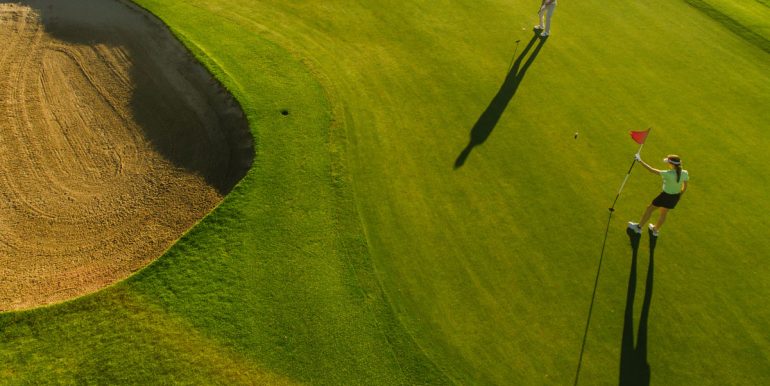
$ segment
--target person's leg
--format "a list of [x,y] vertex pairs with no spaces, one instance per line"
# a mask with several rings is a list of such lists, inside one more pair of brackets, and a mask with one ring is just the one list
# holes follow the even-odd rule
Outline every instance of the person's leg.
[[659,231],[666,219],[667,213],[670,210],[666,208],[660,208],[660,212],[659,217],[657,222],[654,226],[656,231]]
[[554,3],[553,3],[546,7],[547,10],[546,15],[545,31],[543,31],[547,34],[550,34],[551,19],[556,7]]
[[646,209],[640,221],[639,222],[639,227],[643,227],[646,222],[648,221],[652,214],[654,210],[659,208],[651,204],[646,208]]
[[543,30],[544,28],[544,19],[547,7],[541,7],[538,13],[538,23],[539,23],[537,27],[538,29]]

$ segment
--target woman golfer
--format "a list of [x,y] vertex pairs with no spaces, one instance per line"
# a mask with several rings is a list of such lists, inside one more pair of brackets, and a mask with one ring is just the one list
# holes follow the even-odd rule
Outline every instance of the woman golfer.
[[649,220],[653,211],[660,209],[659,217],[656,224],[649,223],[649,229],[653,236],[657,237],[659,232],[665,221],[668,210],[674,209],[681,197],[687,189],[687,184],[689,177],[687,171],[682,169],[682,162],[679,156],[675,155],[669,155],[662,160],[668,164],[668,170],[659,170],[652,167],[641,159],[640,155],[636,154],[635,159],[648,170],[653,173],[660,175],[663,181],[663,190],[652,202],[646,209],[642,217],[638,223],[632,222],[628,222],[628,227],[638,233],[642,233],[641,225]]

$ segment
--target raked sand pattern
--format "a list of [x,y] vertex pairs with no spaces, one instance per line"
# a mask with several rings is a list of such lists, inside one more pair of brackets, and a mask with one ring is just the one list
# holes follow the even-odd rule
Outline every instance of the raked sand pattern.
[[131,5],[115,1],[34,1],[18,3],[0,3],[0,208],[0,311],[26,308],[56,302],[95,291],[125,277],[156,258],[200,218],[209,212],[244,174],[253,160],[253,142],[242,112],[230,95],[199,65],[161,23]]

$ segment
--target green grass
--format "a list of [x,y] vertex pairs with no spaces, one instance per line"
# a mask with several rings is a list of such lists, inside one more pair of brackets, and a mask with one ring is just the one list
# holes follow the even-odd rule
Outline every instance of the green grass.
[[[535,20],[533,5],[506,1],[264,1],[256,2],[143,0],[138,2],[160,16],[233,92],[245,108],[257,140],[256,165],[225,202],[159,260],[130,279],[91,296],[44,309],[0,315],[0,378],[14,384],[55,379],[65,382],[120,382],[169,381],[348,384],[572,384],[575,377],[610,206],[636,149],[626,131],[654,127],[642,155],[656,166],[666,153],[680,153],[691,176],[690,190],[670,217],[655,250],[654,290],[649,309],[647,358],[653,384],[765,384],[770,382],[770,311],[770,269],[764,262],[770,251],[763,215],[768,212],[770,93],[767,50],[734,28],[736,24],[765,37],[769,22],[749,12],[756,2],[705,2],[735,23],[732,27],[686,2],[563,2],[555,12],[553,33],[521,78],[511,79],[500,93],[514,52],[523,53]],[[580,385],[618,383],[631,254],[624,223],[636,219],[660,187],[659,178],[636,168],[611,219],[581,370]],[[472,149],[461,168],[453,168],[483,111],[502,112],[494,129],[477,130],[487,140]],[[639,322],[649,257],[646,234],[639,251],[634,317]]]
[[724,27],[748,41],[766,52],[770,53],[770,19],[770,7],[765,0],[745,1],[738,2],[722,0],[685,0],[689,4],[717,22],[721,23]]
[[192,7],[145,3],[163,17],[168,17],[177,33],[241,101],[254,130],[258,150],[254,167],[223,203],[156,262],[128,280],[99,293],[61,305],[25,312],[0,314],[0,383],[145,383],[149,382],[358,384],[371,381],[377,383],[440,383],[442,378],[405,335],[383,297],[373,273],[348,184],[341,153],[342,133],[332,119],[332,108],[324,91],[303,65],[283,49],[250,31]]

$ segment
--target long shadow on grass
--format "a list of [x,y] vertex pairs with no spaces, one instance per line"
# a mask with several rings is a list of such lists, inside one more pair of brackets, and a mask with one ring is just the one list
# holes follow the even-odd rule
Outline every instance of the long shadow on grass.
[[614,211],[610,210],[608,216],[607,225],[606,223],[605,233],[599,260],[596,277],[595,278],[594,286],[588,313],[584,334],[582,341],[579,359],[575,377],[574,380],[574,385],[577,386],[580,378],[580,373],[582,366],[582,362],[585,350],[590,323],[592,316],[593,307],[595,303],[596,294],[598,287],[603,259],[609,233],[609,231]]
[[621,348],[619,384],[623,386],[630,385],[649,385],[651,372],[647,357],[648,338],[647,340],[649,311],[652,298],[654,267],[654,254],[657,238],[651,236],[649,246],[650,254],[646,281],[645,292],[636,340],[634,345],[633,309],[635,297],[637,277],[637,258],[641,235],[627,228],[627,233],[629,237],[632,250],[632,261],[627,293],[627,300],[625,309]]
[[[514,62],[498,92],[474,125],[470,133],[470,141],[457,158],[454,164],[454,169],[461,168],[474,147],[484,143],[494,129],[510,101],[515,94],[527,71],[534,61],[547,40],[547,38],[540,39],[536,31],[523,51]],[[521,63],[538,40],[539,42],[534,50],[522,67]]]

